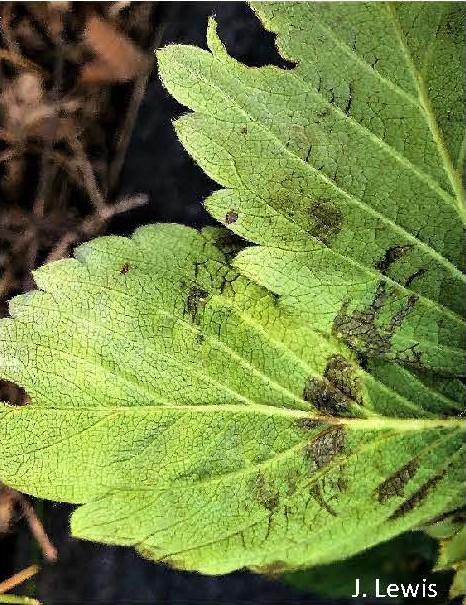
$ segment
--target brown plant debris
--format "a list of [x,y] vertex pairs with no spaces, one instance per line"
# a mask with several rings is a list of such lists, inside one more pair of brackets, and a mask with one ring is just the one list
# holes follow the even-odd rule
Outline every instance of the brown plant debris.
[[38,573],[40,569],[38,565],[32,565],[15,574],[6,580],[0,583],[0,594],[3,594],[15,588],[28,580]]
[[142,196],[118,200],[118,181],[139,105],[142,99],[153,61],[153,51],[160,32],[156,19],[157,3],[2,2],[0,6],[0,317],[7,313],[5,301],[13,295],[32,288],[31,270],[48,259],[56,259],[68,254],[71,246],[103,232],[112,216],[146,203]]

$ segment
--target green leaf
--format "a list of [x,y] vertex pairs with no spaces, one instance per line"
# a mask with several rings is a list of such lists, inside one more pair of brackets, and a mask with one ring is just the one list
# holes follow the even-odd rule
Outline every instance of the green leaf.
[[206,201],[209,212],[236,233],[256,244],[240,253],[235,264],[243,274],[280,296],[282,304],[294,311],[302,322],[337,335],[357,350],[419,369],[464,374],[464,307],[463,241],[464,197],[460,174],[464,155],[464,6],[459,3],[274,3],[254,3],[254,8],[268,29],[277,34],[277,44],[282,56],[297,64],[293,69],[249,68],[230,57],[217,36],[215,22],[211,19],[207,39],[210,52],[187,46],[170,46],[158,52],[160,73],[168,90],[182,103],[195,111],[175,122],[179,138],[206,173],[224,187]]
[[466,563],[463,562],[457,567],[455,575],[451,586],[449,595],[451,599],[461,596],[466,594]]
[[[464,423],[454,416],[440,418],[394,392],[355,365],[353,354],[339,341],[295,322],[269,292],[243,278],[228,262],[235,242],[222,230],[209,228],[201,232],[168,224],[139,229],[132,238],[104,237],[76,249],[76,258],[55,262],[34,272],[39,290],[11,300],[11,318],[0,321],[0,374],[24,387],[32,399],[31,406],[0,408],[0,479],[16,488],[43,498],[83,504],[72,516],[71,527],[75,536],[113,544],[132,545],[148,557],[206,573],[223,573],[242,567],[264,570],[322,564],[348,556],[462,505]],[[395,413],[383,417],[378,409],[380,400]]]
[[439,540],[439,552],[435,563],[434,570],[454,570],[454,576],[450,588],[449,595],[451,599],[466,594],[466,528],[464,523],[465,517],[465,510],[455,511],[449,515],[443,515],[440,520],[435,520],[422,529],[430,536]]
[[459,531],[441,542],[439,557],[437,562],[436,569],[447,569],[458,564],[466,562],[466,526],[463,526]]
[[30,597],[24,596],[19,596],[8,594],[0,594],[0,603],[8,605],[42,605],[39,601]]
[[205,170],[225,187],[206,202],[212,214],[255,245],[247,248],[224,229],[193,230],[168,224],[142,228],[131,238],[106,237],[77,248],[74,258],[46,265],[34,273],[39,290],[13,299],[10,318],[0,321],[0,375],[26,389],[32,403],[22,408],[0,406],[0,480],[35,496],[80,504],[70,523],[74,536],[133,547],[148,557],[206,573],[224,573],[243,567],[264,571],[326,564],[346,557],[460,507],[463,502],[465,425],[459,416],[465,388],[457,377],[463,371],[462,206],[456,159],[462,157],[460,5],[264,3],[255,8],[268,28],[276,32],[282,55],[298,64],[293,69],[249,68],[229,58],[210,23],[208,52],[190,47],[167,47],[158,56],[166,87],[196,112],[176,123],[180,137]]

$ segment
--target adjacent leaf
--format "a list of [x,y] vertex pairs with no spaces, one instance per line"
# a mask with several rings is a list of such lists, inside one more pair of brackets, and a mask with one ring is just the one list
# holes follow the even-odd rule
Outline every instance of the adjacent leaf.
[[439,569],[447,569],[458,564],[466,562],[466,526],[463,526],[458,532],[441,542],[439,556],[436,568]]
[[[48,264],[34,274],[40,290],[11,300],[11,318],[0,322],[0,374],[24,387],[33,401],[28,407],[0,407],[0,478],[8,484],[39,497],[83,504],[71,518],[74,535],[113,544],[133,545],[145,555],[180,567],[221,574],[245,566],[257,569],[298,567],[340,559],[420,524],[462,503],[464,425],[458,418],[437,418],[413,401],[405,400],[356,366],[351,352],[335,338],[314,332],[290,318],[270,293],[244,279],[227,261],[235,244],[223,230],[207,229],[201,233],[169,224],[139,229],[132,239],[104,237],[78,248],[75,258]],[[379,414],[379,402],[394,410],[393,418]]]
[[466,563],[462,562],[457,569],[451,586],[449,595],[451,599],[461,596],[466,594]]
[[205,202],[211,214],[235,232],[258,245],[241,252],[235,264],[243,274],[272,291],[306,323],[323,331],[332,331],[355,349],[417,368],[464,374],[464,307],[463,240],[464,194],[461,183],[461,165],[464,158],[464,6],[459,3],[269,3],[253,4],[266,27],[277,34],[277,45],[282,55],[297,64],[293,69],[250,68],[230,58],[217,36],[215,22],[210,20],[208,35],[209,52],[187,46],[170,46],[158,52],[161,76],[170,93],[195,112],[176,121],[176,129],[181,141],[205,171],[224,187]]
[[433,525],[429,526],[428,533],[441,538],[438,558],[434,570],[448,570],[453,569],[455,573],[450,590],[450,598],[454,598],[458,596],[466,594],[466,527],[464,524],[464,514],[457,514]]

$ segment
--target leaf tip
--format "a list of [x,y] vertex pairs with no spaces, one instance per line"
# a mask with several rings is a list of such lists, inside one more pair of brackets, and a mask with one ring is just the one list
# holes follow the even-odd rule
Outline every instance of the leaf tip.
[[218,24],[215,18],[211,16],[208,21],[207,34],[207,45],[212,54],[217,55],[227,55],[227,51],[220,38],[218,34]]

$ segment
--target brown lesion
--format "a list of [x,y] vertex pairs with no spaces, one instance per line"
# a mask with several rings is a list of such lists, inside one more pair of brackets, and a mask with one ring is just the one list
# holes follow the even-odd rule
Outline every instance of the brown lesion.
[[293,495],[296,491],[302,477],[301,473],[295,468],[287,472],[286,479],[287,490],[286,491],[286,495],[289,496]]
[[324,498],[321,487],[320,487],[319,483],[316,483],[310,487],[309,493],[314,500],[318,503],[320,507],[326,511],[329,514],[334,517],[338,517],[338,514]]
[[237,255],[242,250],[246,247],[247,243],[245,240],[230,230],[225,229],[220,231],[216,237],[214,242],[212,242],[221,253],[225,255],[227,261],[229,261]]
[[341,475],[337,478],[336,483],[336,487],[340,493],[343,493],[349,490],[349,482],[347,478],[342,475]]
[[324,427],[325,423],[320,420],[314,419],[310,417],[302,418],[297,420],[296,425],[299,428],[308,431]]
[[6,380],[0,380],[0,400],[2,403],[6,403],[10,405],[19,407],[27,405],[31,403],[31,398],[24,388],[17,384]]
[[445,475],[446,471],[445,471],[431,478],[418,489],[393,512],[388,519],[393,520],[399,519],[412,511],[422,504],[429,494],[442,479]]
[[225,213],[225,224],[228,225],[233,224],[237,221],[239,216],[237,211],[233,209],[230,210]]
[[345,433],[343,427],[337,426],[323,431],[317,435],[314,439],[305,446],[305,456],[310,466],[311,471],[318,470],[326,466],[339,454],[343,452],[345,441]]
[[309,209],[309,212],[312,223],[310,230],[310,235],[321,241],[324,245],[329,245],[342,229],[343,215],[341,211],[334,202],[322,199],[318,199],[313,202]]
[[342,392],[326,379],[310,378],[305,384],[302,396],[304,400],[313,404],[317,409],[325,414],[336,416],[347,416],[350,412],[352,402]]
[[451,523],[459,523],[466,524],[466,507],[451,510],[443,513],[429,520],[429,522],[425,525],[429,526],[434,524],[439,523],[447,519],[451,521]]
[[388,248],[385,252],[382,258],[376,263],[375,267],[382,275],[386,275],[391,266],[398,260],[400,259],[411,250],[413,246],[410,243],[405,245],[398,245]]
[[[413,294],[406,298],[399,310],[393,314],[390,320],[384,326],[378,323],[383,309],[389,298],[386,281],[382,280],[377,285],[371,303],[364,308],[349,312],[349,301],[345,301],[333,321],[332,333],[345,341],[347,345],[356,350],[361,349],[369,355],[385,355],[390,352],[392,338],[413,309],[417,302],[418,296]],[[420,359],[416,359],[417,365],[421,365]]]
[[199,313],[201,308],[205,303],[208,296],[208,292],[201,288],[195,285],[190,288],[188,294],[186,306],[188,314],[190,315],[193,323],[196,323],[199,317]]
[[414,476],[419,466],[419,462],[417,459],[413,459],[385,480],[376,488],[375,493],[378,501],[383,504],[396,496],[400,497],[404,496],[404,489],[407,484]]
[[426,269],[421,267],[410,275],[408,277],[406,280],[405,285],[406,288],[410,288],[415,281],[425,275],[427,271]]
[[356,373],[356,369],[354,365],[346,360],[342,355],[336,354],[329,359],[322,378],[317,378],[313,377],[309,378],[305,384],[302,397],[306,401],[310,402],[318,408],[323,413],[336,416],[349,416],[353,415],[354,404],[363,405],[362,388],[361,383]]
[[263,473],[259,472],[256,477],[255,482],[255,489],[256,499],[259,503],[262,506],[270,512],[275,511],[279,503],[279,492],[273,488]]

